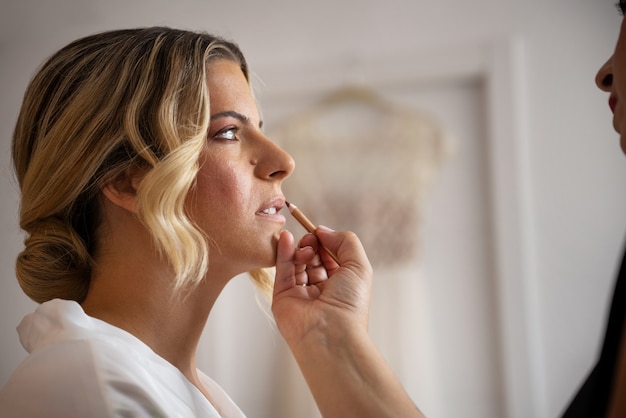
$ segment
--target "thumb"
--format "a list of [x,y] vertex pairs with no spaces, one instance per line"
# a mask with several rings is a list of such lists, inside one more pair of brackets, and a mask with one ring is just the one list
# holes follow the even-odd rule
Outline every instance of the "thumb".
[[325,226],[320,225],[316,230],[315,234],[323,245],[336,254],[342,265],[349,263],[354,263],[368,270],[372,269],[364,249],[358,237],[352,232],[337,232]]

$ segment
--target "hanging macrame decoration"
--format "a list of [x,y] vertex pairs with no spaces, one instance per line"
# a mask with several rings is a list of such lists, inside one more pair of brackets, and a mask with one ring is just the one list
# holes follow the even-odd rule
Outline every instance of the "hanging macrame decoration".
[[[426,113],[388,101],[372,91],[361,87],[344,87],[332,93],[314,106],[292,117],[270,130],[269,135],[288,151],[296,161],[296,171],[282,185],[287,199],[295,203],[317,224],[323,224],[338,230],[351,230],[358,234],[374,266],[397,266],[414,259],[418,245],[418,225],[420,218],[420,203],[438,171],[446,152],[446,141],[440,126]],[[290,219],[289,229],[295,232],[304,232]]]

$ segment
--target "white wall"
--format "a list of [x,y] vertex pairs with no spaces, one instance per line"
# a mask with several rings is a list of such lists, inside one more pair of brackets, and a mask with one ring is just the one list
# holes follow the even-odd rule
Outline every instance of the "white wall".
[[539,417],[556,417],[591,365],[597,353],[624,232],[626,201],[623,186],[626,175],[626,162],[619,151],[616,134],[612,132],[606,95],[597,91],[592,81],[596,69],[612,52],[620,20],[610,0],[530,0],[519,2],[488,0],[464,1],[460,0],[312,1],[288,1],[284,0],[216,2],[185,0],[174,2],[149,0],[93,2],[74,0],[25,1],[3,4],[0,20],[0,144],[3,150],[0,171],[0,230],[3,238],[0,242],[0,385],[23,356],[14,332],[15,324],[34,306],[19,290],[13,276],[13,261],[22,240],[16,226],[17,195],[11,178],[8,153],[12,128],[23,91],[30,75],[43,58],[70,40],[95,31],[130,26],[161,24],[208,30],[236,39],[261,77],[273,69],[297,68],[322,61],[358,60],[379,54],[396,56],[501,39],[517,38],[523,45],[525,55],[520,70],[525,75],[524,105],[529,156],[528,196],[529,260],[531,299],[529,343],[542,389],[535,408]]

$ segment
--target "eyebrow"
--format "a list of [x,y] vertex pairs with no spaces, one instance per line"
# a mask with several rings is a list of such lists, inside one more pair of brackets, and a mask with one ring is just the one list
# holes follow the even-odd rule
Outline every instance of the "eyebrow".
[[[213,121],[222,118],[226,117],[230,117],[234,118],[238,120],[242,123],[248,125],[252,124],[249,117],[240,113],[235,111],[230,110],[221,112],[211,115],[210,120]],[[263,125],[262,119],[259,123],[259,129],[262,129]]]

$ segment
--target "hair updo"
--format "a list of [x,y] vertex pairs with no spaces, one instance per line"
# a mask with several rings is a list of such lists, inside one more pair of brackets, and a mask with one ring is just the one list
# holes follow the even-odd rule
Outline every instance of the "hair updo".
[[[245,76],[249,80],[247,62],[236,44],[206,33],[179,30],[163,27],[152,27],[104,32],[76,40],[56,53],[44,63],[27,88],[13,137],[12,157],[21,192],[20,226],[26,233],[25,248],[17,257],[16,272],[20,286],[31,299],[39,303],[55,298],[83,301],[87,293],[97,244],[95,235],[100,222],[99,202],[101,186],[133,167],[147,172],[137,193],[140,220],[146,225],[159,249],[170,262],[176,274],[174,286],[178,289],[199,283],[208,268],[208,240],[188,217],[184,209],[184,203],[198,171],[198,158],[203,147],[209,122],[209,95],[206,78],[208,62],[217,59],[229,59],[239,64]],[[265,291],[272,286],[270,276],[260,269],[250,274]]]

